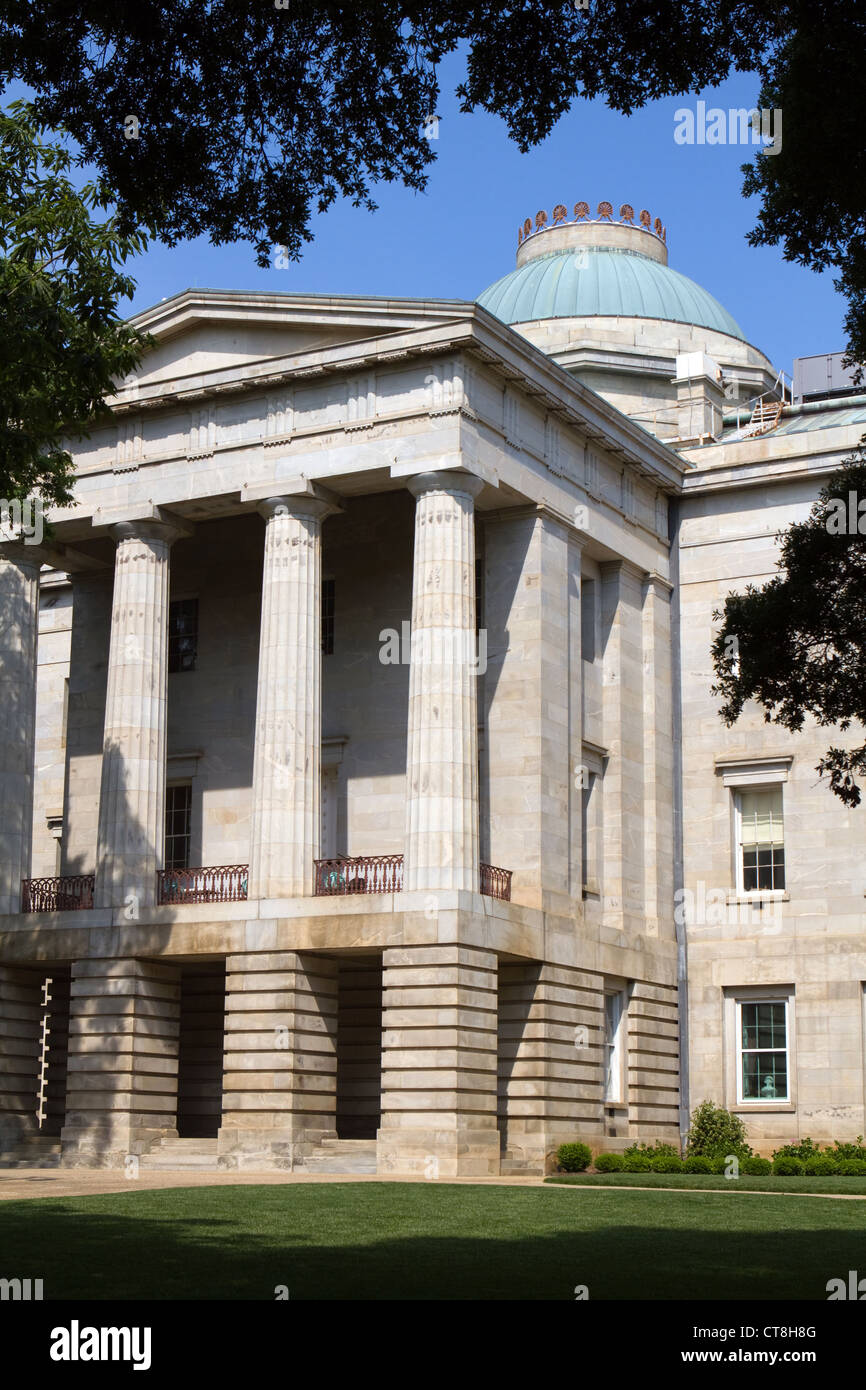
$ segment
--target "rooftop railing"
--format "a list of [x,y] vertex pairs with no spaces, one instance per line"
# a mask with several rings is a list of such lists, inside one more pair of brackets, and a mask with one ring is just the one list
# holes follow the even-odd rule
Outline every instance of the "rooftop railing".
[[[315,895],[320,896],[391,893],[401,892],[403,887],[403,855],[387,855],[383,856],[364,856],[324,859],[315,861]],[[483,863],[480,867],[480,893],[510,902],[512,872]]]

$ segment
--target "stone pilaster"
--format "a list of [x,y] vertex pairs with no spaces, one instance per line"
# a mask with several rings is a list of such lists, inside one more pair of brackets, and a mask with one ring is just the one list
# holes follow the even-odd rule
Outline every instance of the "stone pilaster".
[[407,484],[416,498],[408,733],[404,886],[405,890],[460,889],[479,892],[479,821],[474,501],[483,483],[469,475],[442,472],[420,475]]
[[43,970],[16,967],[0,964],[0,1152],[13,1147],[18,1140],[38,1132],[37,1101],[40,1073]]
[[183,530],[161,521],[125,523],[112,528],[117,544],[106,699],[97,850],[95,904],[104,907],[128,906],[131,920],[156,901],[156,872],[163,864],[166,781],[167,645],[170,546]]
[[37,660],[38,602],[40,561],[23,545],[0,546],[0,915],[21,911],[21,880],[30,876],[32,830]]
[[122,1167],[128,1156],[143,1152],[162,1137],[176,1137],[177,1086],[180,983],[180,968],[148,961],[98,959],[77,961],[72,968],[68,1046],[66,1116],[61,1135],[64,1166]]
[[538,962],[508,963],[499,966],[499,1120],[504,1139],[504,1170],[540,1173],[551,1170],[558,1145],[576,1139],[601,1146],[604,1134],[603,1099],[603,981],[600,976],[569,967]]
[[222,1123],[219,1136],[219,1163],[222,1168],[289,1169],[298,1168],[323,1139],[336,1138],[338,961],[310,953],[262,952],[228,956],[227,960]]
[[630,915],[642,929],[645,903],[643,803],[644,793],[644,736],[645,726],[642,613],[642,574],[625,561],[602,566],[603,696],[604,742],[608,755],[604,778],[604,855],[603,888],[605,914],[622,922]]
[[671,587],[660,576],[652,575],[645,582],[643,595],[644,695],[644,853],[646,930],[649,935],[675,940],[673,891],[673,740],[671,672]]
[[379,1173],[419,1173],[431,1178],[467,1175],[496,1175],[499,1171],[500,1142],[497,1127],[497,959],[493,952],[453,944],[384,950],[383,1009],[382,1123],[376,1139]]
[[266,520],[253,782],[250,863],[250,898],[276,898],[310,895],[313,891],[314,859],[319,856],[321,779],[321,572],[322,521],[335,507],[314,497],[291,497],[266,499],[258,508]]

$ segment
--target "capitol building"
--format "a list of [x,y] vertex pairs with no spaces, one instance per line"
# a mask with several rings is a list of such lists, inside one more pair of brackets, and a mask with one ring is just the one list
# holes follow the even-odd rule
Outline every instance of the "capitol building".
[[50,530],[0,547],[0,1164],[452,1175],[542,1174],[565,1140],[616,1151],[638,1140],[679,1142],[693,1108],[707,1097],[741,1115],[759,1152],[800,1137],[852,1139],[866,1130],[866,866],[863,811],[845,808],[815,772],[829,731],[784,732],[752,705],[731,729],[720,721],[709,654],[724,596],[774,576],[781,528],[806,516],[824,481],[866,433],[866,403],[833,357],[798,359],[793,386],[714,297],[669,264],[667,228],[647,209],[580,202],[540,211],[519,228],[516,266],[472,301],[186,290],[135,317],[154,345],[111,399],[111,418],[74,446],[75,505],[49,511]]

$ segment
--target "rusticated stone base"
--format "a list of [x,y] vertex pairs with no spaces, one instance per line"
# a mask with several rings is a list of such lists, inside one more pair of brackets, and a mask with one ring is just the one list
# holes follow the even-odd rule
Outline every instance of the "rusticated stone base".
[[482,1176],[497,1176],[500,1171],[500,1142],[498,1132],[490,1128],[431,1129],[415,1128],[381,1128],[377,1135],[377,1171],[379,1175],[420,1175],[432,1180],[453,1177]]

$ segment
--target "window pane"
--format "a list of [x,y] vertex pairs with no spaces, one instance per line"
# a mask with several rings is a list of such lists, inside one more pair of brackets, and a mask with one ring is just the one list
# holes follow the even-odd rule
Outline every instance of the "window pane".
[[742,1092],[744,1100],[787,1100],[787,1076],[786,1057],[784,1052],[743,1053],[742,1063],[743,1069],[743,1088]]
[[741,821],[741,844],[745,846],[779,844],[783,843],[782,797],[782,787],[775,787],[770,789],[740,793],[739,801]]

